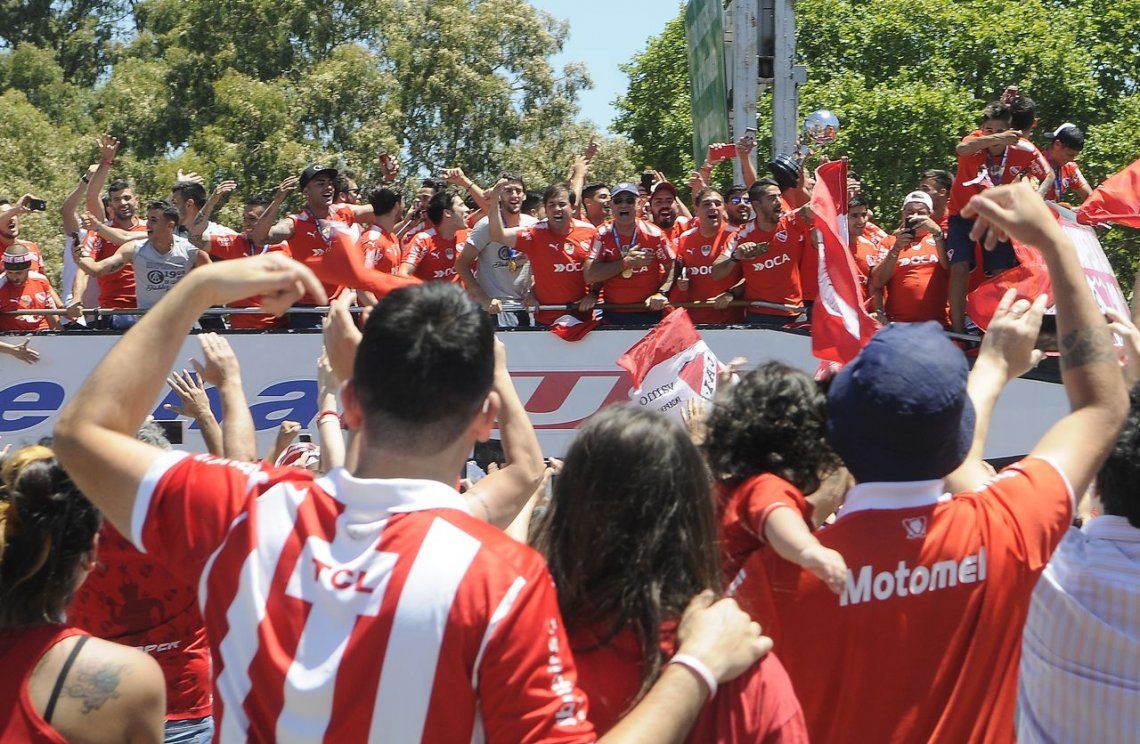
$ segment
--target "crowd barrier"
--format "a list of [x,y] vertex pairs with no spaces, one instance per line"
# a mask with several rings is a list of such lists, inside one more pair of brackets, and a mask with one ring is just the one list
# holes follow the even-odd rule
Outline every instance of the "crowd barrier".
[[[547,331],[524,329],[500,332],[507,349],[510,372],[536,428],[545,454],[555,457],[564,453],[578,424],[606,405],[627,400],[631,381],[615,361],[647,331],[600,328],[576,343],[567,342]],[[37,333],[31,345],[41,354],[39,363],[29,366],[9,357],[0,357],[0,444],[32,442],[51,433],[54,417],[117,340],[117,332]],[[263,333],[235,332],[226,334],[238,357],[261,451],[269,447],[282,420],[294,420],[315,437],[315,418],[318,412],[315,362],[321,350],[322,336],[316,332]],[[1026,454],[1045,430],[1068,411],[1067,398],[1054,373],[1013,381],[999,403],[986,448],[987,459]],[[752,366],[773,358],[814,374],[819,362],[811,355],[810,336],[800,332],[728,327],[701,329],[702,337],[723,362],[742,355]],[[153,405],[153,416],[160,421],[179,419],[162,405],[178,399],[166,389]],[[186,422],[183,448],[193,451],[204,451],[198,428]],[[193,335],[184,344],[177,359],[188,369],[190,358],[201,354]],[[209,392],[216,415],[222,415],[216,389]],[[21,337],[6,336],[8,342]]]

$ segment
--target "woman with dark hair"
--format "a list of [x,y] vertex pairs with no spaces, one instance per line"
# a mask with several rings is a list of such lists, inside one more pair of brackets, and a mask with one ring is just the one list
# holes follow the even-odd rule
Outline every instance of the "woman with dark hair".
[[840,470],[840,462],[825,440],[825,398],[816,381],[799,370],[775,361],[760,365],[716,400],[709,418],[704,450],[718,487],[722,560],[725,576],[742,607],[776,640],[777,631],[768,578],[769,571],[799,571],[787,561],[813,573],[839,594],[844,584],[847,566],[839,552],[823,547],[812,533],[834,510],[835,503],[815,505],[805,495],[819,491],[824,478]]
[[[682,429],[659,413],[614,406],[599,413],[580,429],[568,453],[547,511],[533,541],[549,562],[579,675],[579,682],[589,699],[590,717],[601,735],[646,693],[675,652],[677,624],[691,597],[705,589],[720,593],[722,585],[716,552],[716,521],[707,472],[699,453]],[[771,654],[745,674],[727,684],[705,705],[688,741],[807,741],[802,713],[781,663]]]
[[0,670],[0,741],[43,742],[162,742],[165,701],[163,678],[156,662],[141,651],[92,638],[66,625],[65,610],[73,595],[95,563],[96,536],[102,516],[73,485],[48,448],[34,445],[14,452],[0,466]]

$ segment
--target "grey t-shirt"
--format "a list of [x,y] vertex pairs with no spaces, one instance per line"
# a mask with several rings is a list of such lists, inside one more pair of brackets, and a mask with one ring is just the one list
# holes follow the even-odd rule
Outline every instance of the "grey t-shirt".
[[[478,262],[475,273],[479,285],[489,297],[505,300],[521,301],[523,294],[517,283],[518,276],[527,260],[525,255],[499,243],[490,241],[488,219],[484,216],[469,233],[465,246],[473,246],[479,250]],[[535,218],[525,214],[520,214],[519,227],[526,227],[538,222]]]
[[169,252],[161,253],[155,249],[149,238],[137,248],[132,262],[135,274],[137,307],[141,309],[148,309],[154,306],[174,284],[182,278],[193,267],[198,249],[187,240],[175,235]]

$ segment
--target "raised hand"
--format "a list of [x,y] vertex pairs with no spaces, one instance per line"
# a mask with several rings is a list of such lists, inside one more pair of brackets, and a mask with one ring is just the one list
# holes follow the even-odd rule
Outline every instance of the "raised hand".
[[198,420],[212,414],[204,385],[200,376],[196,376],[185,370],[180,372],[172,372],[167,379],[167,383],[171,390],[175,392],[181,402],[177,405],[173,404],[164,404],[164,408],[179,415]]
[[98,136],[96,140],[102,162],[108,165],[114,161],[120,146],[119,140],[111,135],[105,133]]
[[300,179],[296,176],[290,176],[282,181],[277,188],[277,196],[283,198],[296,189]]
[[195,359],[190,360],[196,372],[201,379],[216,387],[220,387],[228,381],[232,381],[240,378],[240,366],[231,346],[225,338],[215,333],[206,333],[197,335],[206,363],[200,363]]

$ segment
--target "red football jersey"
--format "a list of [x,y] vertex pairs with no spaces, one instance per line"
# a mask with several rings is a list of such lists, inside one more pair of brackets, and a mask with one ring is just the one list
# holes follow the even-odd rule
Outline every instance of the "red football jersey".
[[[287,241],[291,256],[298,261],[304,262],[313,257],[321,256],[332,247],[332,233],[336,231],[352,236],[350,243],[355,245],[356,235],[353,229],[356,223],[354,214],[350,206],[345,204],[335,204],[330,207],[328,218],[318,220],[308,209],[292,214],[289,218],[293,226],[293,235]],[[322,282],[328,298],[332,298],[340,291],[341,287]],[[307,294],[297,301],[297,305],[316,305],[316,298]]]
[[[739,261],[745,281],[745,299],[795,306],[802,305],[803,296],[799,265],[804,251],[811,250],[804,219],[795,212],[789,212],[781,217],[772,231],[766,231],[760,228],[755,220],[742,227],[730,240],[726,251],[732,252],[736,245],[747,243],[767,244],[767,249],[755,257]],[[747,310],[758,314],[793,316],[798,313],[765,308],[755,308]]]
[[[948,208],[948,215],[958,215],[970,198],[984,190],[989,185],[994,186],[1013,183],[1019,177],[1026,174],[1039,181],[1044,180],[1051,170],[1046,158],[1032,142],[1023,138],[1017,144],[1007,146],[1002,156],[993,156],[987,148],[976,153],[958,156],[957,172],[951,190]],[[980,129],[963,138],[963,142],[985,136]]]
[[[251,243],[247,235],[234,233],[213,235],[208,238],[210,257],[217,260],[226,260],[256,255],[261,253],[282,251],[289,255],[289,247],[287,243],[280,243],[259,248]],[[272,315],[260,314],[234,314],[229,316],[230,327],[234,329],[250,329],[261,330],[285,326],[285,320]],[[234,308],[247,308],[260,306],[260,297],[252,297],[228,304]]]
[[[949,270],[939,265],[939,252],[933,237],[928,234],[919,241],[900,253],[896,260],[895,268],[886,286],[885,311],[890,321],[897,322],[917,322],[933,320],[945,325],[949,323],[948,306],[948,288]],[[888,250],[895,245],[895,238],[892,234],[884,244],[884,248]]]
[[[51,284],[47,277],[35,271],[29,271],[27,278],[23,284],[18,286],[10,282],[4,274],[0,272],[0,311],[7,311],[41,309],[59,309],[53,296]],[[44,315],[0,315],[0,331],[29,332],[47,330],[51,327]]]
[[[595,227],[588,222],[574,219],[571,223],[570,232],[564,236],[551,232],[548,221],[544,220],[518,230],[515,249],[528,256],[534,281],[534,295],[540,304],[558,305],[576,302],[586,294],[587,289],[583,274],[583,262],[588,256],[598,233]],[[539,323],[549,324],[565,313],[564,311],[537,311],[536,318]]]
[[[98,303],[100,308],[121,309],[132,309],[137,307],[133,264],[128,262],[118,271],[98,277],[99,293]],[[82,254],[96,261],[101,261],[115,254],[121,247],[104,240],[93,230],[88,232],[84,240]],[[146,223],[139,223],[129,229],[133,232],[146,233]]]
[[153,463],[137,495],[131,540],[183,581],[198,587],[214,664],[215,719],[218,741],[297,738],[331,741],[593,741],[593,737],[549,574],[538,553],[468,514],[465,501],[451,488],[432,480],[357,480],[341,469],[319,479],[307,471],[169,452]]
[[722,504],[719,529],[722,565],[729,592],[775,642],[781,641],[779,618],[776,612],[770,574],[778,572],[798,572],[798,566],[783,559],[768,545],[764,531],[768,517],[775,509],[787,507],[796,511],[810,530],[814,531],[811,506],[797,487],[776,475],[765,473],[747,479],[725,496],[724,488],[718,487],[718,499]]
[[205,628],[198,607],[197,587],[177,579],[151,557],[139,552],[108,522],[104,522],[100,535],[96,568],[87,576],[68,609],[68,619],[74,625],[99,638],[138,648],[154,657],[161,667],[166,683],[167,719],[202,718],[211,714],[210,660]]
[[0,677],[0,741],[9,742],[52,744],[66,744],[67,740],[47,722],[34,706],[28,689],[32,674],[45,654],[58,643],[70,637],[83,634],[79,630],[55,624],[9,628],[0,633],[0,667],[5,671]]
[[780,574],[772,577],[783,637],[780,652],[804,709],[813,741],[844,741],[857,731],[859,740],[879,742],[1014,742],[1014,717],[1022,630],[1036,581],[1072,520],[1073,496],[1065,476],[1047,460],[1029,458],[1005,469],[981,489],[951,496],[942,492],[942,481],[860,484],[850,491],[836,521],[815,533],[823,545],[841,552],[849,566],[844,593],[838,596],[807,571],[796,572],[787,583]]
[[[807,730],[802,711],[786,671],[775,654],[769,654],[741,676],[720,686],[715,697],[704,705],[686,740],[694,744],[734,744],[738,742],[779,742],[786,744],[807,743]],[[614,726],[629,707],[640,687],[642,670],[642,651],[633,628],[626,628],[605,644],[607,627],[596,632],[571,628],[570,640],[578,666],[580,684],[590,700],[591,717],[600,735]],[[662,626],[660,649],[669,658],[675,651],[675,624],[667,623]]]
[[363,233],[358,241],[357,246],[364,258],[364,267],[392,274],[397,273],[403,257],[401,246],[396,236],[378,225],[373,225]]
[[460,282],[455,266],[456,259],[467,234],[467,230],[459,230],[450,240],[440,234],[436,228],[432,227],[417,234],[411,241],[406,255],[402,262],[411,264],[416,268],[412,275],[423,281],[437,281]]
[[[670,298],[676,302],[705,300],[714,298],[733,287],[741,278],[741,270],[736,266],[727,278],[717,281],[712,278],[712,265],[724,252],[730,239],[736,231],[722,222],[719,230],[711,237],[704,237],[696,227],[682,233],[676,248],[676,259],[688,277],[689,287],[685,292],[675,288]],[[744,308],[730,308],[722,311],[711,308],[691,308],[687,311],[694,323],[738,323],[744,320]]]
[[855,264],[858,270],[857,278],[865,291],[869,291],[869,279],[874,268],[881,262],[883,250],[880,246],[860,234],[852,247]]
[[637,220],[633,235],[621,241],[612,222],[599,230],[591,248],[590,256],[595,262],[610,263],[622,260],[624,255],[635,248],[649,252],[652,257],[648,265],[632,270],[629,279],[620,274],[603,282],[604,301],[608,303],[619,304],[639,304],[658,292],[672,266],[675,257],[670,239],[663,230],[650,222]]

